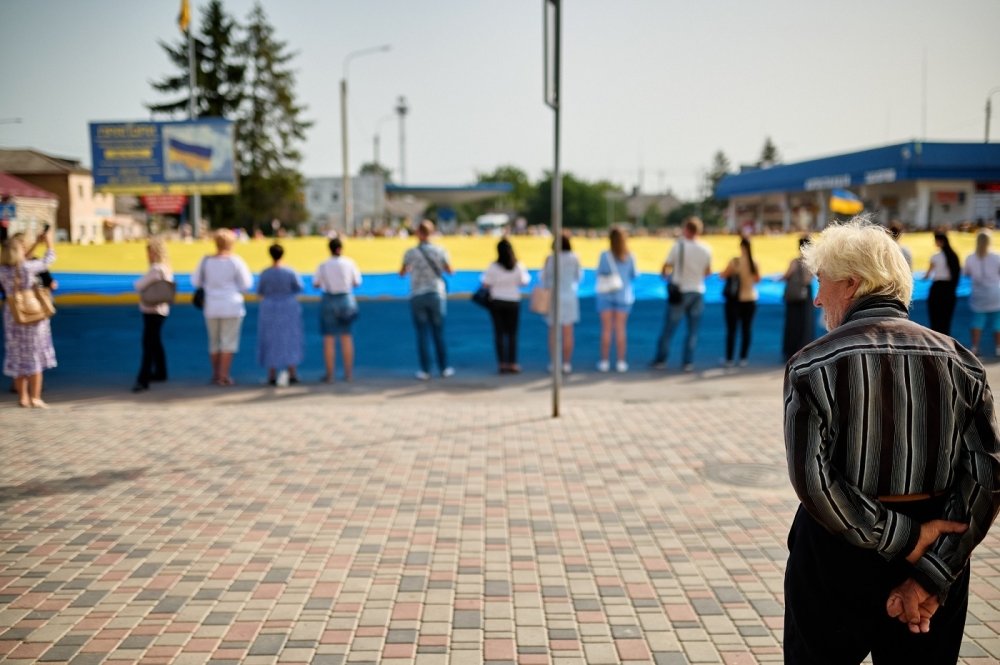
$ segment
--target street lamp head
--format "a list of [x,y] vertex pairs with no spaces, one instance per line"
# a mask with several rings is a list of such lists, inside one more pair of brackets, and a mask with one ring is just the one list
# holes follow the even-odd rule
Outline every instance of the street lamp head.
[[396,108],[397,113],[401,116],[405,116],[408,111],[408,106],[406,100],[404,96],[399,96],[398,101]]
[[383,45],[356,50],[349,53],[345,56],[343,63],[343,78],[345,81],[348,77],[348,65],[352,59],[365,55],[387,52],[391,50],[391,44],[385,44]]

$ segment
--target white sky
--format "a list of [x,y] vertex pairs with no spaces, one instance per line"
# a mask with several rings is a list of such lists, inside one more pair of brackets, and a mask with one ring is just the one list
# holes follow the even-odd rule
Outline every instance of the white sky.
[[[692,197],[715,151],[721,148],[734,163],[754,162],[767,135],[772,136],[786,162],[913,139],[983,141],[986,93],[1000,85],[1000,0],[843,0],[833,3],[804,0],[564,0],[563,169],[588,179],[605,178],[629,188],[640,183],[645,191],[669,190]],[[348,52],[389,42],[391,52],[353,59],[349,74],[351,169],[372,158],[374,133],[381,127],[383,161],[398,175],[398,123],[392,116],[397,97],[404,94],[411,108],[406,123],[406,184],[464,184],[501,164],[514,164],[536,179],[552,165],[552,114],[542,101],[542,0],[263,0],[277,36],[297,52],[298,95],[314,125],[303,148],[302,171],[308,176],[341,174],[338,84]],[[87,122],[148,119],[143,102],[159,101],[148,84],[172,70],[157,40],[177,41],[179,0],[0,0],[0,147],[30,147],[90,162]],[[243,20],[252,6],[251,0],[224,0],[225,10]],[[994,99],[993,135],[1000,135],[1000,93]],[[923,63],[926,56],[926,133],[923,126]],[[196,24],[207,0],[193,0]],[[20,125],[1,122],[19,116]]]

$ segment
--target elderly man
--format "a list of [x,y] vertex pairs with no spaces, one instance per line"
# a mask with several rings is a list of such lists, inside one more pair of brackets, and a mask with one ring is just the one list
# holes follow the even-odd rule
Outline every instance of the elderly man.
[[990,528],[1000,506],[1000,444],[990,391],[981,362],[951,338],[907,320],[913,278],[901,251],[884,229],[857,218],[850,223],[830,227],[802,251],[807,265],[821,280],[815,303],[822,308],[829,333],[792,356],[786,369],[784,394],[786,454],[791,482],[801,502],[788,536],[789,554],[785,580],[785,663],[859,663],[871,652],[874,663],[957,663],[967,609],[971,553]]

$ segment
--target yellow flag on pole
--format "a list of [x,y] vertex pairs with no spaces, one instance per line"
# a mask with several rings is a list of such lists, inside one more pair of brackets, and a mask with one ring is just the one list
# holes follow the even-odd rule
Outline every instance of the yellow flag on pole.
[[189,0],[181,0],[181,6],[178,18],[178,23],[182,32],[187,32],[190,24],[190,5]]

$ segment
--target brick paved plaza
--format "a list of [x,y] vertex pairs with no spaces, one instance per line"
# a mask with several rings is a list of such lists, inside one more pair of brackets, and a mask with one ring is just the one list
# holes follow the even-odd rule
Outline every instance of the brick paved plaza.
[[[0,657],[9,662],[275,663],[566,663],[654,662],[658,664],[780,662],[785,534],[797,504],[786,480],[781,427],[781,372],[772,370],[741,374],[572,376],[564,393],[564,416],[551,420],[547,379],[538,376],[508,380],[482,376],[421,384],[385,380],[347,386],[241,387],[229,390],[187,385],[158,386],[143,395],[97,396],[83,388],[48,394],[53,407],[47,412],[17,409],[12,398],[0,404]],[[998,531],[977,550],[963,663],[995,663],[1000,656],[1000,538]]]

